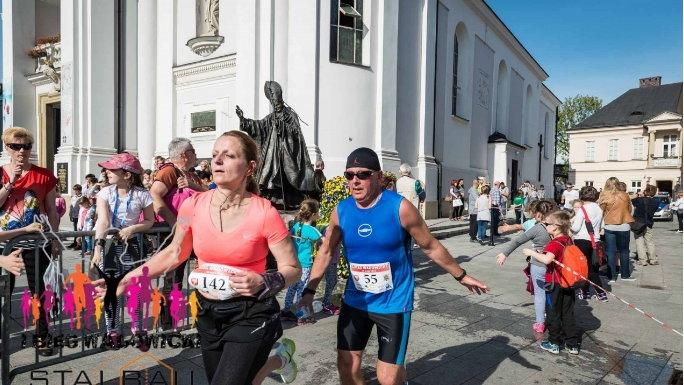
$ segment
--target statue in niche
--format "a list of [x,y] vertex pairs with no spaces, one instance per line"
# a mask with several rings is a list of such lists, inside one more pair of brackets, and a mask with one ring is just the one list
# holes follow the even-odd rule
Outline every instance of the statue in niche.
[[201,6],[198,2],[198,19],[203,21],[200,24],[198,21],[198,30],[197,32],[198,36],[219,36],[219,0],[200,0]]
[[246,132],[256,141],[260,148],[260,157],[261,161],[255,176],[262,196],[270,200],[276,206],[288,210],[297,209],[303,200],[319,192],[314,181],[314,172],[307,149],[304,137],[301,130],[299,117],[295,111],[283,102],[281,85],[274,81],[266,81],[264,91],[273,108],[273,112],[260,120],[254,120],[245,118],[242,110],[236,104],[236,113],[240,120],[240,130]]

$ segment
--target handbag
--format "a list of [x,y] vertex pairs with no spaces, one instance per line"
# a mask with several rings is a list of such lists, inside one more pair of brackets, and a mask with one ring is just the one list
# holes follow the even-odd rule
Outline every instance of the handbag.
[[591,261],[592,265],[596,265],[600,266],[605,263],[605,250],[603,244],[603,242],[595,240],[594,231],[593,225],[589,219],[585,207],[580,207],[584,215],[586,228],[589,234],[592,246],[592,250]]
[[534,285],[533,280],[531,276],[531,262],[530,263],[528,260],[527,267],[523,269],[523,272],[526,276],[528,280],[527,282],[526,289],[531,295],[534,295]]

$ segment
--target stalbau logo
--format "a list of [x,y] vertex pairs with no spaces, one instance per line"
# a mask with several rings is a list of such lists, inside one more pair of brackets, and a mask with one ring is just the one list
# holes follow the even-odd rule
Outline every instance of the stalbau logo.
[[[67,383],[80,384],[100,385],[114,381],[120,385],[194,385],[195,372],[190,370],[179,373],[171,366],[158,357],[150,353],[146,352],[120,366],[114,363],[129,355],[124,352],[101,362],[90,371],[58,370],[51,372],[44,370],[35,370],[30,372],[31,383],[36,384],[35,380],[47,385],[58,383],[63,385]],[[52,382],[54,377],[59,377],[60,381]]]

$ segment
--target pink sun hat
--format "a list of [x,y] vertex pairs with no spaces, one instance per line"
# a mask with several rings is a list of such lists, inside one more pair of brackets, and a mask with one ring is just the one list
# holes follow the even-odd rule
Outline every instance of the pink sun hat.
[[137,174],[142,174],[144,170],[143,169],[139,161],[136,157],[129,153],[124,152],[117,154],[113,155],[108,161],[98,163],[98,166],[110,170],[123,169],[123,170]]

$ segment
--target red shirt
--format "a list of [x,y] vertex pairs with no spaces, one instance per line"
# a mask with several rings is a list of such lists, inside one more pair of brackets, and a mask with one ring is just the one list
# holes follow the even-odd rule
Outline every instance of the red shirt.
[[[549,252],[554,254],[554,259],[562,263],[564,246],[572,244],[572,240],[568,237],[564,235],[562,235],[555,238],[548,243],[543,250],[543,254]],[[552,262],[547,265],[547,270],[545,282],[561,283],[560,280],[561,267],[557,264]]]
[[[55,189],[58,179],[47,169],[32,165],[29,171],[15,182],[5,202],[0,209],[0,228],[4,231],[21,228],[25,227],[34,222],[34,218],[40,214],[46,214],[45,201],[47,194]],[[10,178],[3,167],[2,170],[2,185],[9,183]]]

